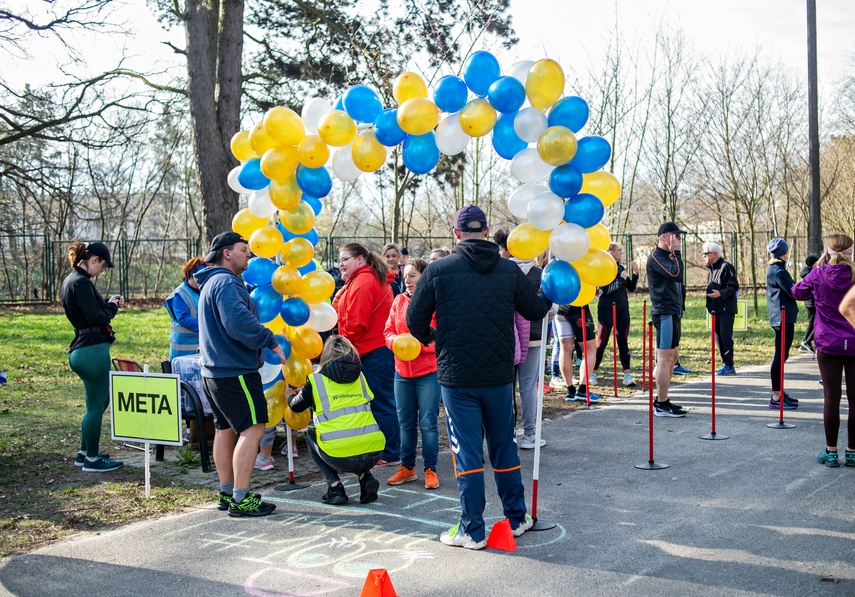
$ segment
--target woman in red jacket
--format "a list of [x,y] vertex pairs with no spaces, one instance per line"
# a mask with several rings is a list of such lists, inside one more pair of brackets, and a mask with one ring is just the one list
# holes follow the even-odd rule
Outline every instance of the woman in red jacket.
[[[403,361],[395,356],[395,394],[398,418],[401,430],[401,448],[402,462],[395,474],[386,481],[391,486],[417,480],[415,463],[419,428],[421,432],[425,488],[434,490],[440,486],[436,473],[438,451],[438,437],[437,422],[441,392],[437,377],[437,366],[435,352],[435,343],[422,347],[420,355],[411,361]],[[418,280],[428,264],[423,259],[410,259],[404,270],[404,292],[395,297],[385,328],[386,346],[390,348],[399,334],[410,333],[406,323],[407,310]],[[435,315],[432,324],[436,327]]]
[[369,251],[360,243],[350,243],[340,249],[338,265],[345,285],[336,295],[332,304],[338,315],[338,331],[356,347],[362,364],[362,372],[374,396],[371,406],[372,412],[386,439],[386,444],[377,466],[391,466],[400,464],[400,450],[401,432],[398,420],[394,391],[394,381],[395,369],[393,353],[385,344],[384,328],[392,303],[393,295],[390,283],[396,278],[381,257]]

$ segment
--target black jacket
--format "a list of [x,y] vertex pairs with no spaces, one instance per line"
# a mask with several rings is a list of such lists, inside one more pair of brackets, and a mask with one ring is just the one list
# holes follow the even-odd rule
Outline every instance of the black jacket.
[[628,310],[628,291],[635,291],[639,275],[635,273],[633,273],[625,279],[620,275],[626,269],[622,264],[618,264],[618,269],[616,278],[608,286],[602,287],[602,293],[598,301],[598,315],[608,315],[610,321],[611,313],[611,308],[614,303],[618,311],[623,311]]
[[[350,353],[327,363],[319,372],[325,377],[336,383],[348,384],[358,380],[361,370],[361,363],[356,353]],[[307,380],[300,392],[288,398],[288,404],[293,412],[298,413],[314,407],[314,401],[313,392],[311,383]]]
[[[815,268],[808,266],[804,266],[800,272],[800,279],[806,278],[809,273]],[[811,298],[804,301],[805,306],[809,311],[815,309],[815,304],[813,298]]]
[[75,267],[62,282],[60,293],[62,303],[66,316],[75,329],[75,336],[69,347],[69,353],[76,349],[112,341],[112,329],[108,326],[119,310],[115,303],[108,303],[96,289],[88,273],[81,268]]
[[[475,387],[511,384],[514,378],[514,311],[531,321],[539,321],[545,316],[552,304],[540,291],[536,293],[531,283],[515,263],[500,257],[497,245],[485,240],[464,240],[457,245],[450,256],[431,263],[420,278],[407,313],[407,323],[411,334],[426,345],[435,339],[439,381],[441,385],[453,387]],[[430,328],[430,322],[435,311],[437,329]]]
[[766,283],[767,306],[770,326],[776,327],[781,325],[781,309],[786,307],[786,323],[793,323],[797,321],[798,309],[797,303],[791,294],[791,289],[795,282],[786,269],[786,262],[778,259],[773,259],[767,268]]
[[720,257],[714,264],[706,266],[709,271],[706,293],[710,293],[714,290],[719,290],[721,298],[706,297],[706,307],[709,313],[724,314],[737,314],[737,298],[739,286],[734,266]]
[[672,253],[657,246],[651,253],[648,259],[646,267],[651,303],[651,314],[682,316],[685,302],[685,269],[679,250]]

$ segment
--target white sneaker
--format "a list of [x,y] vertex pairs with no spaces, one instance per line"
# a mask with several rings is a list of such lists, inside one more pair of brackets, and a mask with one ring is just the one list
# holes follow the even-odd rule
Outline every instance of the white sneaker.
[[566,382],[562,377],[558,376],[552,376],[549,383],[553,388],[559,388],[566,387]]
[[[280,453],[280,454],[287,457],[288,453],[287,443],[283,443]],[[298,448],[294,445],[292,448],[292,458],[298,458],[299,456]]]
[[468,534],[460,532],[460,523],[444,532],[440,536],[440,541],[446,545],[458,547],[463,547],[467,549],[477,550],[484,549],[487,545],[486,539],[478,542],[472,539]]
[[[526,436],[528,435],[523,435],[519,442],[520,449],[534,449],[536,445],[534,435]],[[539,444],[540,448],[546,445],[546,440],[541,438]]]
[[260,453],[256,458],[254,466],[256,470],[264,471],[268,471],[274,469],[274,464],[273,466],[274,459],[271,457],[267,459],[261,457]]
[[637,385],[631,374],[628,373],[624,375],[623,382],[623,386],[628,387],[633,387]]
[[526,513],[524,520],[520,522],[516,529],[512,529],[512,533],[514,537],[519,537],[527,531],[533,527],[534,521],[530,515]]
[[597,383],[597,374],[595,373],[591,373],[589,378],[588,379],[588,385],[596,385]]

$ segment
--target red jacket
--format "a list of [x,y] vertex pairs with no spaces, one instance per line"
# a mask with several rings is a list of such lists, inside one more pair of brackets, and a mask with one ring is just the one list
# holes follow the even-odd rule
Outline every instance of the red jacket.
[[[403,361],[395,356],[395,368],[398,374],[405,378],[414,378],[423,376],[437,371],[437,366],[435,352],[435,343],[431,342],[428,346],[421,345],[421,352],[417,358],[411,361]],[[409,306],[411,297],[405,292],[395,297],[387,320],[385,324],[385,338],[386,346],[391,350],[394,341],[399,334],[410,333],[406,321],[407,310]],[[436,329],[436,318],[435,313],[430,324]]]
[[369,265],[365,265],[354,272],[347,281],[345,285],[335,296],[332,305],[337,310],[339,334],[351,341],[361,356],[385,345],[384,336],[384,326],[391,307],[393,295],[390,283],[396,277],[392,271],[388,272],[386,285],[379,283]]

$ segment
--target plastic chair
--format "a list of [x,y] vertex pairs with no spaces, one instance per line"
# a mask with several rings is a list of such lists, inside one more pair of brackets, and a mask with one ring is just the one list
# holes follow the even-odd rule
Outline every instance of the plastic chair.
[[[212,472],[205,421],[212,420],[212,415],[209,415],[204,412],[201,400],[195,388],[190,384],[181,380],[181,390],[186,393],[193,405],[193,410],[182,410],[182,417],[185,421],[196,420],[197,430],[200,446],[200,456],[203,472]],[[157,444],[155,454],[156,461],[164,461],[164,446],[161,444]],[[161,366],[163,373],[172,374],[172,366],[170,361],[162,361]]]
[[113,358],[112,363],[114,370],[130,372],[143,372],[143,366],[138,362],[132,359],[120,358]]

